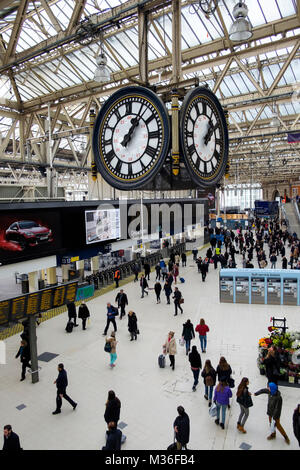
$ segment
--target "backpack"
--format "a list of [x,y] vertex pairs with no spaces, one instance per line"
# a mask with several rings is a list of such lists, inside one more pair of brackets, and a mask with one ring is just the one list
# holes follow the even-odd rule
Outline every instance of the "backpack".
[[104,349],[104,351],[110,353],[112,348],[111,345],[111,343],[107,341],[105,344]]

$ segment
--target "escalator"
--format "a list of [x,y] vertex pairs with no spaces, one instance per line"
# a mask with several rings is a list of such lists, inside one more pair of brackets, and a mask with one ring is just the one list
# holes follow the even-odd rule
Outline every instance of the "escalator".
[[291,234],[296,233],[299,238],[300,234],[300,220],[299,213],[296,207],[294,202],[288,202],[290,203],[285,203],[283,207],[282,206],[283,212],[288,223],[288,229]]

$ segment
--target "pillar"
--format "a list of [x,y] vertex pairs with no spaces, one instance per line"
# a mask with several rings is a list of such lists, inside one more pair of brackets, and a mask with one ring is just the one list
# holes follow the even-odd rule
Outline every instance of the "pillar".
[[53,285],[57,283],[57,280],[56,267],[50,267],[52,268],[47,268],[47,282],[49,285]]
[[93,273],[95,273],[99,271],[99,257],[97,256],[91,258],[91,269]]
[[79,260],[81,261],[76,261],[76,270],[80,272],[79,273],[80,280],[83,280],[84,276],[84,260]]
[[70,268],[70,264],[65,264],[61,266],[62,272],[62,282],[68,282],[68,272]]
[[139,51],[139,72],[141,81],[146,85],[148,84],[148,13],[140,9],[138,11],[138,29]]
[[28,273],[29,288],[29,292],[34,292],[38,291],[38,273],[37,271],[35,272]]
[[181,78],[181,63],[182,65],[181,56],[181,0],[173,0],[172,3],[172,83],[178,83]]

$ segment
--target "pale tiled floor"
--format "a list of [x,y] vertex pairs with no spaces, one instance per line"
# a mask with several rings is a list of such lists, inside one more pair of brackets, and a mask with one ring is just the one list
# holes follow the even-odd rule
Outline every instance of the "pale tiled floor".
[[[207,353],[202,355],[202,363],[208,357],[216,368],[220,355],[225,355],[233,370],[236,385],[244,375],[250,378],[250,391],[254,392],[267,384],[265,377],[259,375],[256,363],[258,339],[267,334],[271,316],[287,316],[289,330],[299,329],[299,308],[284,306],[259,306],[219,304],[218,281],[219,270],[214,271],[212,264],[205,284],[189,257],[186,268],[181,268],[180,273],[187,283],[178,285],[185,299],[184,314],[174,317],[174,306],[166,304],[164,294],[160,305],[156,305],[154,290],[142,300],[138,284],[130,283],[124,287],[129,299],[129,307],[136,312],[141,333],[137,341],[130,342],[127,327],[127,319],[118,322],[118,361],[114,370],[109,369],[109,355],[103,351],[104,343],[103,330],[106,319],[106,302],[114,300],[117,289],[88,303],[91,313],[91,323],[86,332],[79,327],[71,334],[65,333],[66,315],[59,316],[42,324],[38,329],[38,354],[48,351],[60,355],[49,363],[41,362],[40,381],[33,385],[29,373],[24,382],[20,382],[20,362],[14,358],[19,344],[19,335],[7,339],[7,365],[0,365],[0,428],[8,422],[19,435],[24,449],[100,449],[104,443],[105,425],[103,415],[108,390],[113,389],[122,401],[121,418],[128,426],[123,430],[127,437],[123,450],[154,449],[164,450],[173,440],[172,424],[177,414],[176,409],[178,405],[183,405],[190,417],[191,425],[190,449],[238,450],[242,443],[250,444],[252,449],[285,450],[300,449],[292,431],[292,415],[296,404],[300,402],[300,388],[280,387],[283,398],[282,424],[291,439],[291,445],[287,446],[279,432],[275,441],[268,442],[267,395],[253,397],[254,405],[250,410],[250,416],[246,424],[247,434],[241,435],[236,429],[239,407],[234,398],[226,420],[226,426],[224,432],[208,415],[207,401],[203,398],[204,386],[201,379],[196,393],[192,392],[192,375],[184,349],[178,345],[175,371],[170,370],[168,358],[166,369],[160,369],[156,361],[169,330],[174,330],[178,339],[181,334],[183,322],[190,318],[195,326],[203,316],[209,326]],[[56,389],[53,383],[57,376],[57,366],[58,362],[63,362],[68,373],[69,385],[67,392],[79,404],[75,412],[64,400],[61,415],[54,416]],[[16,407],[21,403],[27,407],[20,411]],[[154,276],[152,272],[150,285],[153,285]],[[198,337],[193,343],[199,345]]]

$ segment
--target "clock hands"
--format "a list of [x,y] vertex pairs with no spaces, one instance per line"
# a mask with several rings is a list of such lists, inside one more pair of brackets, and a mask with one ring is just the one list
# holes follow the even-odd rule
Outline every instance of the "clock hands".
[[209,126],[208,131],[205,137],[204,138],[204,142],[206,146],[207,146],[211,139],[214,132],[214,126],[212,121],[210,118],[209,122]]
[[138,126],[140,120],[146,111],[148,109],[146,108],[143,113],[142,115],[138,115],[134,118],[131,119],[131,126],[128,132],[124,137],[121,143],[121,144],[125,148],[132,138],[132,136],[136,127]]

